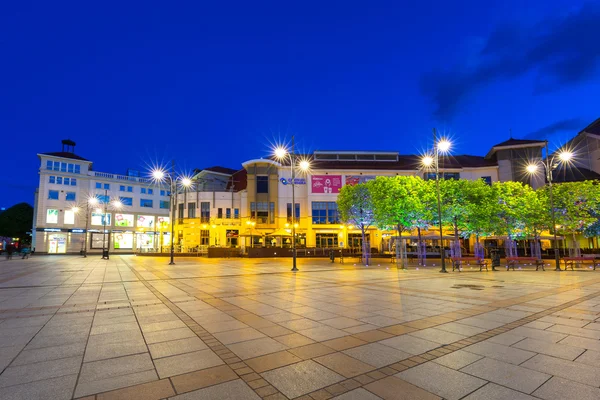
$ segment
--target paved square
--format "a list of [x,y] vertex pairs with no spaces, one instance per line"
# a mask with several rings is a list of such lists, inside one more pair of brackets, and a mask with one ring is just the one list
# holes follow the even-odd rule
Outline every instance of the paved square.
[[35,256],[25,260],[0,261],[0,399],[217,399],[410,399],[600,399],[600,273],[588,270],[563,272],[530,270],[489,272],[466,271],[441,275],[434,267],[399,271],[383,258],[368,268],[319,260],[299,259],[300,272],[291,274],[289,259],[230,259],[176,258],[176,265],[168,266],[168,259],[137,256],[113,256],[107,261],[95,256]]

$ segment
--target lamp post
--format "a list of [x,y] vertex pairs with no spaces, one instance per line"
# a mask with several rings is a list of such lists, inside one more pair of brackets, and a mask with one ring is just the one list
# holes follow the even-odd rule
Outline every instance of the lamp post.
[[[98,204],[98,199],[95,197],[89,197],[86,202],[85,211],[86,211],[85,222],[84,242],[83,251],[83,257],[87,259],[88,236],[89,224],[89,220],[90,214],[92,207],[96,207]],[[81,209],[77,206],[72,207],[72,211],[77,214]]]
[[[290,164],[292,195],[292,221],[291,219],[292,227],[292,270],[290,271],[297,272],[298,270],[297,266],[296,243],[296,226],[295,219],[296,215],[295,194],[295,188],[296,170],[295,166],[296,160],[296,156],[294,153],[294,148],[295,144],[294,140],[294,136],[292,136],[291,152],[289,152],[283,147],[279,147],[275,149],[275,156],[278,160],[282,161],[289,157]],[[309,171],[310,165],[308,160],[304,159],[299,161],[299,169],[303,172]]]
[[110,247],[106,240],[106,234],[107,212],[107,208],[109,203],[111,203],[111,210],[119,210],[123,204],[118,200],[109,201],[107,190],[105,189],[103,214],[103,244],[102,259],[109,260],[109,249]]
[[442,138],[438,141],[436,135],[436,131],[434,127],[433,131],[434,147],[433,157],[429,155],[423,157],[422,162],[423,166],[429,168],[434,165],[435,169],[436,192],[437,196],[437,208],[440,237],[440,241],[441,273],[447,273],[445,262],[445,257],[443,243],[443,231],[441,207],[441,200],[439,180],[439,154],[448,152],[451,146],[451,142],[446,139]]
[[[555,271],[561,271],[560,264],[560,258],[557,239],[556,222],[553,194],[553,182],[552,171],[560,164],[568,163],[573,157],[573,153],[568,151],[562,151],[556,156],[550,158],[548,148],[548,140],[545,144],[546,152],[546,162],[541,161],[545,169],[546,178],[549,186],[549,196],[551,212],[551,220],[553,231],[553,236],[554,240],[553,244],[553,248],[555,259]],[[536,174],[538,170],[538,164],[532,164],[527,165],[526,170],[531,175]]]
[[[174,231],[175,215],[176,205],[174,200],[176,200],[177,184],[177,177],[175,177],[174,164],[174,160],[171,163],[171,172],[169,173],[162,168],[158,168],[152,171],[152,179],[159,184],[167,181],[170,187],[170,191],[171,225],[171,239],[170,260],[169,265],[174,265]],[[186,178],[182,178],[182,182]]]

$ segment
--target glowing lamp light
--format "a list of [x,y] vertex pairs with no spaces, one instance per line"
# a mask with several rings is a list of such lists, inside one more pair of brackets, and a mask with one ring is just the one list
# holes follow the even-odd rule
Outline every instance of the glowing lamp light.
[[302,171],[307,171],[310,167],[310,163],[306,160],[301,160],[299,166]]
[[72,207],[72,211],[75,213],[78,213],[80,210],[80,208],[78,207]]
[[443,153],[448,152],[451,146],[451,142],[446,139],[443,139],[439,141],[437,145],[439,151]]
[[159,169],[152,171],[152,177],[158,181],[159,181],[163,180],[165,176],[165,172]]
[[181,184],[185,187],[190,187],[192,185],[192,181],[191,179],[186,177],[181,179]]
[[573,153],[568,151],[564,151],[559,154],[559,158],[562,162],[566,162],[570,161],[573,157]]
[[274,152],[276,158],[280,159],[284,158],[287,154],[287,150],[285,148],[281,147],[277,147]]
[[427,167],[428,167],[432,166],[434,161],[433,157],[429,156],[426,156],[422,158],[422,164]]
[[98,203],[98,199],[95,197],[93,197],[88,200],[88,201],[90,205],[97,205]]
[[121,208],[123,206],[122,202],[117,200],[113,202],[113,207],[117,208]]
[[538,168],[538,166],[534,164],[529,164],[531,165],[527,165],[526,170],[528,173],[533,174],[537,172]]

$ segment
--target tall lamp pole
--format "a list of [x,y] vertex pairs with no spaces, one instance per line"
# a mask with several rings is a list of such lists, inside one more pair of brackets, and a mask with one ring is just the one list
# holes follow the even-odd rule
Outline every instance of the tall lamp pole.
[[[561,271],[560,264],[560,258],[557,235],[556,224],[556,220],[553,195],[553,178],[552,171],[558,164],[555,165],[555,157],[550,158],[550,154],[548,148],[548,142],[547,139],[545,143],[546,155],[546,162],[541,164],[544,166],[549,188],[549,197],[551,212],[551,218],[554,242],[553,244],[553,248],[555,259],[555,271]],[[558,163],[567,163],[573,158],[573,153],[569,151],[561,151],[558,155]],[[534,164],[529,164],[526,168],[527,172],[534,175],[538,169],[538,165]]]
[[430,167],[434,164],[435,170],[436,191],[437,197],[437,208],[440,237],[440,241],[441,273],[447,273],[445,261],[445,252],[443,244],[443,231],[441,207],[441,199],[439,179],[439,156],[440,152],[447,152],[450,148],[451,144],[448,140],[443,138],[438,141],[436,131],[434,127],[433,132],[434,148],[433,157],[429,156],[423,157],[422,164],[426,167]]
[[[292,264],[293,266],[291,271],[296,272],[298,271],[297,265],[296,242],[296,232],[295,213],[296,209],[295,200],[295,191],[296,169],[296,161],[294,136],[292,136],[291,152],[288,152],[284,147],[279,147],[275,149],[275,157],[281,161],[289,156],[290,160],[291,177],[292,195],[292,236],[292,256],[293,260]],[[310,169],[310,164],[308,160],[305,159],[300,161],[298,166],[302,172],[306,172]]]
[[109,257],[108,251],[106,248],[106,226],[107,214],[107,210],[108,196],[106,188],[105,191],[104,201],[103,216],[103,238],[102,259],[107,259],[108,261]]
[[177,199],[176,193],[177,189],[176,185],[176,181],[174,178],[174,161],[171,162],[171,173],[170,177],[171,191],[171,208],[172,212],[171,225],[171,239],[170,260],[169,265],[175,265],[174,258],[174,229],[175,219],[176,213],[175,215],[176,205],[174,199]]

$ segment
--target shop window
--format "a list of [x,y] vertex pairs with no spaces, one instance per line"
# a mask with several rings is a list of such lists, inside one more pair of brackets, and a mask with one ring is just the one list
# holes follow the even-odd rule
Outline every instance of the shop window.
[[256,193],[268,193],[268,181],[269,177],[267,176],[257,176],[256,179]]
[[133,249],[133,233],[115,233],[114,236],[114,249]]
[[51,224],[57,224],[58,222],[58,213],[59,213],[58,209],[47,209],[46,223]]
[[201,230],[200,233],[200,244],[206,246],[210,245],[209,244],[210,235],[210,231],[208,230]]
[[91,236],[91,248],[94,249],[101,249],[108,248],[110,233],[92,233]]
[[103,214],[105,213],[99,212],[92,212],[91,217],[91,225],[98,226],[110,226],[111,222],[111,214],[109,213]]
[[119,197],[120,202],[125,206],[132,206],[133,202],[132,198],[130,197]]
[[65,210],[64,213],[64,224],[69,224],[71,225],[75,223],[75,215],[74,211],[70,210]]
[[238,230],[226,230],[227,244],[227,246],[232,247],[236,247],[238,246],[238,242],[239,232]]
[[334,233],[317,233],[316,236],[316,247],[323,248],[335,247],[339,247],[338,240],[338,235]]
[[139,215],[137,221],[137,227],[148,228],[153,228],[154,226],[154,216],[146,215]]
[[47,249],[48,253],[53,254],[62,254],[66,253],[67,239],[66,234],[52,234],[48,236],[47,243]]
[[161,200],[160,203],[160,208],[163,209],[169,209],[170,207],[170,203],[169,201],[165,201]]
[[153,200],[149,199],[140,199],[140,207],[152,208],[153,206]]
[[134,225],[134,215],[130,214],[115,214],[115,226],[122,227],[133,227]]
[[58,200],[59,198],[59,191],[55,190],[49,190],[48,195],[48,199],[51,200]]
[[76,201],[76,192],[66,192],[66,201]]
[[339,215],[336,202],[312,202],[312,224],[339,224]]
[[201,202],[201,222],[205,223],[209,223],[210,221],[210,202]]

